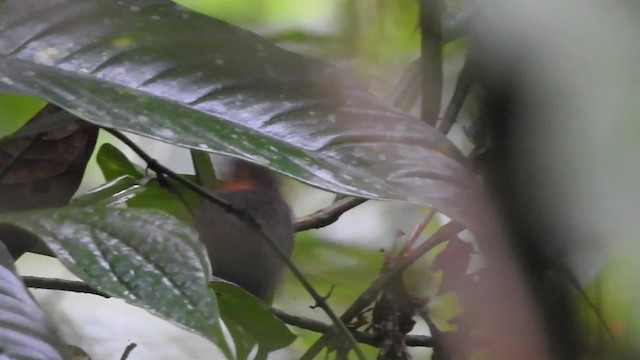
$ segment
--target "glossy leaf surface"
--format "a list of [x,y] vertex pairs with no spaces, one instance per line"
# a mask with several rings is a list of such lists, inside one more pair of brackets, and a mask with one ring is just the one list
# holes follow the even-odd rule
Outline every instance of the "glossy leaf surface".
[[25,92],[45,98],[94,123],[121,129],[182,146],[240,157],[266,166],[321,188],[366,197],[430,204],[451,217],[470,225],[476,211],[467,204],[474,201],[476,184],[462,164],[460,154],[452,143],[432,128],[386,104],[370,94],[349,74],[333,66],[285,51],[256,35],[218,20],[187,11],[167,1],[133,0],[124,2],[55,0],[5,0],[0,7],[0,90]]
[[25,287],[21,279],[16,272],[11,258],[5,246],[0,241],[0,353],[4,359],[25,360],[29,359],[60,360],[65,358],[61,345],[52,325],[42,310]]
[[14,214],[2,214],[0,222],[17,226],[40,238],[49,247],[68,269],[91,286],[110,295],[124,299],[153,313],[197,332],[224,347],[225,341],[219,329],[216,299],[207,287],[211,279],[209,262],[206,256],[206,251],[199,241],[196,232],[159,210],[87,208],[70,208]]
[[144,190],[140,181],[128,175],[124,175],[115,178],[95,188],[88,191],[83,195],[73,198],[70,203],[71,206],[96,206],[98,205],[108,207],[114,206],[125,202]]

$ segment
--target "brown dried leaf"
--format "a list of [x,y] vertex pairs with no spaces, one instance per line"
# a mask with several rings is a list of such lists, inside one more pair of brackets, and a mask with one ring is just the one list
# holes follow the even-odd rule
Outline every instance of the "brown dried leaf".
[[[69,201],[77,189],[84,174],[84,170],[94,148],[98,131],[98,127],[84,122],[78,118],[78,121],[44,133],[12,140],[0,146],[0,211],[18,211],[65,206]],[[30,121],[54,114],[63,110],[53,105],[48,105]]]

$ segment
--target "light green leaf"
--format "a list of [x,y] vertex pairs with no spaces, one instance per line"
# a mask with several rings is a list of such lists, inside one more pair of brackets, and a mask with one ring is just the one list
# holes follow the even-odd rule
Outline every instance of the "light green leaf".
[[47,103],[41,99],[30,96],[20,94],[0,93],[0,139],[16,131],[41,110]]

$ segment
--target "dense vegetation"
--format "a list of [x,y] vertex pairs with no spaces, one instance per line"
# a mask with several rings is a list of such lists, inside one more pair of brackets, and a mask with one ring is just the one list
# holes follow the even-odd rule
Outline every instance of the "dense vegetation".
[[[127,301],[209,340],[229,359],[260,358],[287,347],[289,356],[313,359],[326,351],[337,358],[407,359],[426,355],[426,347],[434,359],[595,358],[607,351],[627,355],[635,349],[582,288],[594,280],[574,269],[568,255],[580,254],[568,238],[584,236],[578,229],[566,230],[547,218],[549,203],[538,191],[547,181],[536,173],[553,167],[544,160],[527,162],[512,144],[544,148],[520,132],[537,99],[530,76],[538,64],[529,59],[529,43],[500,43],[484,12],[455,1],[399,1],[392,5],[363,1],[336,1],[279,8],[267,0],[223,6],[212,2],[184,1],[181,6],[166,0],[89,1],[0,0],[0,105],[0,239],[0,351],[16,359],[67,359],[69,350],[26,287],[83,292]],[[219,180],[209,154],[220,154],[262,166],[287,177],[287,187],[300,182],[337,195],[331,203],[293,221],[297,241],[287,277],[273,307],[231,283],[212,277],[209,257],[194,228],[194,212],[204,201],[234,215],[279,252],[272,236],[251,213],[208,191]],[[365,249],[324,241],[310,230],[334,224],[342,215],[370,200],[409,204],[416,222],[385,243],[370,242]],[[55,257],[83,282],[20,276],[13,263],[28,251]],[[137,135],[189,150],[195,174],[183,174],[141,147]],[[93,160],[105,180],[88,190],[78,190]],[[318,31],[287,23],[279,14],[285,13],[325,25]],[[303,314],[288,310],[294,302],[319,309]],[[122,151],[127,146],[145,163],[143,168]],[[253,32],[192,9],[244,24]],[[318,14],[340,14],[340,18],[322,20]],[[133,345],[121,357],[136,357]],[[316,321],[320,309],[327,317]]]

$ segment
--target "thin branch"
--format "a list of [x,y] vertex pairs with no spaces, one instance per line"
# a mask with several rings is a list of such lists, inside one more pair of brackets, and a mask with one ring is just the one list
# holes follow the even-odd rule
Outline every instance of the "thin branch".
[[407,254],[402,259],[394,269],[395,273],[404,269],[415,262],[427,253],[437,246],[443,243],[457,235],[465,229],[463,225],[454,221],[449,221],[449,222],[440,227],[433,235],[419,246]]
[[435,208],[430,208],[428,212],[423,219],[414,229],[405,243],[402,249],[401,254],[405,254],[409,252],[417,240],[425,229],[435,216],[436,212]]
[[439,131],[444,134],[448,133],[455,122],[463,106],[466,97],[470,91],[473,84],[473,80],[469,55],[467,54],[462,68],[459,74],[454,92],[445,112],[441,122],[438,127]]
[[316,332],[323,333],[330,329],[331,326],[321,321],[316,320],[299,316],[293,315],[286,313],[281,310],[272,307],[269,309],[272,314],[282,321],[290,325]]
[[[228,212],[240,217],[243,221],[249,218],[253,219],[250,214],[248,214],[243,210],[237,208],[229,202],[214,195],[205,189],[175,173],[161,164],[155,159],[150,156],[134,142],[119,131],[114,129],[106,128],[102,129],[111,134],[116,138],[121,141],[132,150],[146,163],[148,168],[161,175],[166,175],[195,193],[213,203]],[[255,230],[262,231],[259,228]],[[254,224],[250,224],[253,228]]]
[[438,229],[429,239],[412,251],[403,257],[391,268],[381,274],[360,296],[345,312],[340,318],[345,322],[349,322],[363,310],[367,306],[373,302],[386,283],[401,271],[411,265],[435,246],[448,240],[459,233],[464,230],[464,226],[454,221],[450,221]]
[[294,223],[294,230],[298,232],[316,228],[321,228],[329,225],[335,222],[340,218],[342,214],[367,201],[367,199],[350,196],[338,200],[329,206],[313,213],[314,214],[307,215],[297,219]]
[[[23,276],[22,278],[26,286],[31,288],[53,290],[66,291],[96,295],[108,298],[112,297],[107,294],[101,292],[80,281],[73,281],[54,278],[45,278],[30,276]],[[323,322],[308,318],[289,314],[275,308],[270,308],[269,311],[282,321],[290,325],[300,328],[320,333],[324,333],[332,329],[332,325]],[[352,331],[354,337],[358,342],[374,346],[380,346],[381,339],[372,334],[362,332]],[[427,336],[405,336],[406,345],[417,347],[430,347],[432,343],[431,338]],[[132,345],[131,343],[127,348]]]
[[442,24],[441,26],[442,7],[441,0],[419,0],[420,12],[421,46],[422,90],[421,119],[426,123],[435,127],[439,115],[442,96],[443,71],[442,68]]
[[[352,304],[342,315],[341,319],[344,323],[348,323],[359,314],[368,306],[374,302],[380,292],[387,283],[403,270],[412,264],[434,247],[450,239],[465,229],[462,225],[453,221],[451,221],[441,227],[426,241],[414,250],[404,256],[391,268],[386,269],[378,277]],[[328,342],[328,333],[325,333],[309,348],[301,358],[301,360],[314,359]]]
[[[271,307],[270,311],[278,318],[287,324],[308,330],[320,333],[325,333],[331,330],[332,326],[323,322],[303,317],[288,314],[280,310]],[[356,331],[352,331],[354,336],[358,342],[370,345],[378,348],[384,340],[374,334]],[[419,347],[430,347],[432,343],[430,336],[410,335],[403,338],[408,346]]]
[[327,344],[329,339],[329,335],[331,330],[325,332],[322,336],[311,345],[300,358],[299,360],[312,360],[316,358],[318,354],[322,351]]
[[205,189],[195,184],[162,165],[150,156],[126,136],[115,129],[103,128],[108,132],[121,141],[130,148],[147,163],[147,166],[155,172],[168,176],[197,194],[235,216],[260,234],[266,243],[283,262],[311,296],[318,306],[322,308],[345,338],[346,340],[350,342],[359,358],[365,360],[364,355],[357,345],[356,341],[344,323],[338,317],[328,304],[325,298],[317,292],[301,272],[273,239],[266,234],[255,218],[244,209],[236,207],[230,203],[212,194]]
[[130,343],[125,349],[120,359],[121,360],[127,360],[132,351],[137,347],[137,344],[135,343]]
[[23,281],[27,287],[31,288],[51,290],[57,290],[97,295],[106,298],[110,298],[111,296],[91,287],[84,282],[51,278],[46,278],[31,276],[22,276]]
[[431,332],[432,338],[432,349],[434,354],[442,353],[441,346],[442,348],[443,338],[442,333],[435,324],[432,318],[427,306],[423,306],[418,309],[417,313],[425,322],[429,328]]
[[[422,81],[422,59],[419,57],[411,62],[403,72],[399,81],[394,86],[388,98],[390,103],[395,107],[407,112],[412,109],[420,95],[420,89]],[[464,16],[458,15],[454,17],[446,16],[442,19],[442,43],[445,44],[464,36],[464,29],[469,21],[469,15]]]

